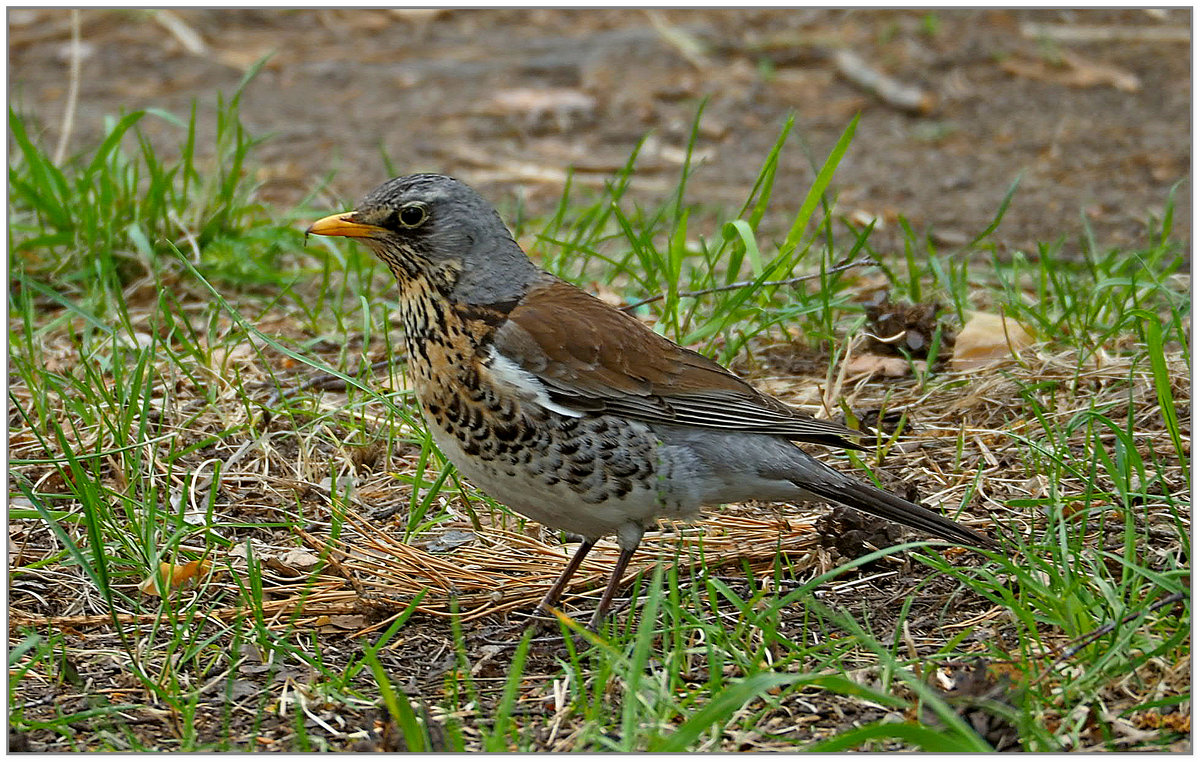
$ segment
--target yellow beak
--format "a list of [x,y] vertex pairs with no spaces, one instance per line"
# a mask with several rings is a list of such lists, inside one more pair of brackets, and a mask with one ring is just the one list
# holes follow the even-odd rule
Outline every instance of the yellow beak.
[[351,219],[355,212],[346,212],[325,217],[314,222],[306,231],[305,236],[312,234],[330,236],[339,236],[355,238],[373,237],[379,233],[382,229],[376,226],[356,222]]

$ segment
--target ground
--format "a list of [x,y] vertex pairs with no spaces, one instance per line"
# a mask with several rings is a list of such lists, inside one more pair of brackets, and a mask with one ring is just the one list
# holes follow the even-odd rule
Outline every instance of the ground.
[[[582,183],[599,183],[622,165],[638,139],[653,133],[639,167],[646,195],[672,186],[699,101],[707,99],[698,150],[706,157],[690,188],[693,200],[728,207],[742,201],[787,112],[795,112],[799,135],[822,156],[855,113],[863,112],[854,145],[837,172],[843,213],[881,220],[879,243],[900,244],[898,216],[954,245],[974,236],[990,223],[1012,181],[1022,177],[998,240],[1023,250],[1065,238],[1064,254],[1078,253],[1085,218],[1101,247],[1139,242],[1149,215],[1160,213],[1170,188],[1188,176],[1190,160],[1191,67],[1187,11],[662,11],[633,10],[547,11],[179,11],[174,13],[200,40],[194,51],[145,13],[86,11],[81,22],[85,53],[73,145],[80,148],[97,136],[104,115],[151,106],[183,115],[193,100],[233,91],[247,67],[266,55],[272,56],[244,96],[243,113],[252,132],[274,136],[262,149],[264,198],[284,204],[297,203],[332,169],[334,197],[352,202],[389,175],[383,155],[400,171],[437,171],[459,176],[501,202],[520,195],[535,214],[551,210],[570,167]],[[61,127],[68,82],[66,12],[17,11],[10,15],[10,100],[18,110],[36,115],[52,141]],[[926,96],[926,111],[899,110],[851,83],[831,60],[838,49],[854,50],[869,67]],[[1031,27],[1038,23],[1056,30],[1147,28],[1177,36],[1064,43]],[[779,190],[802,196],[814,175],[801,156],[790,155]],[[1190,186],[1178,190],[1177,227],[1184,238],[1190,233]]]
[[[277,208],[343,209],[394,171],[443,171],[472,183],[512,218],[551,215],[567,181],[598,192],[645,136],[631,193],[646,204],[675,188],[698,108],[703,103],[687,200],[715,217],[742,203],[789,112],[811,160],[793,144],[781,159],[775,196],[800,204],[821,162],[857,112],[862,120],[833,183],[838,213],[858,225],[875,219],[872,247],[886,255],[904,252],[903,220],[946,251],[965,244],[990,225],[1015,179],[1019,186],[992,241],[1002,259],[1019,251],[1076,261],[1092,239],[1093,253],[1143,245],[1176,185],[1173,236],[1191,241],[1190,11],[646,11],[629,9],[586,11],[103,11],[80,12],[81,66],[69,147],[85,151],[104,134],[104,117],[147,107],[185,116],[194,100],[211,105],[218,90],[229,95],[256,61],[271,55],[242,96],[240,116],[254,135],[271,135],[254,153],[258,197]],[[431,583],[420,567],[451,551],[440,571],[462,604],[484,612],[459,637],[448,622],[446,590],[415,615],[378,659],[397,686],[424,708],[434,744],[454,719],[472,749],[486,746],[477,729],[494,717],[520,635],[517,617],[539,594],[536,585],[493,599],[513,568],[549,575],[562,554],[559,536],[500,532],[511,525],[485,514],[488,548],[433,551],[363,594],[344,582],[371,576],[370,558],[348,554],[295,622],[286,619],[298,596],[288,581],[303,578],[329,532],[301,543],[291,525],[272,531],[258,525],[293,510],[326,529],[338,492],[306,468],[342,456],[346,421],[332,421],[316,443],[283,437],[269,457],[238,465],[245,438],[204,439],[234,426],[247,404],[219,389],[215,405],[162,422],[202,433],[178,462],[200,475],[214,463],[264,475],[270,486],[227,480],[213,499],[258,542],[272,584],[262,642],[315,633],[321,664],[334,674],[360,661],[364,647],[397,610],[383,595],[403,597]],[[23,567],[10,599],[22,625],[68,643],[54,669],[33,669],[11,694],[27,724],[9,749],[228,747],[297,750],[305,734],[339,749],[397,749],[396,728],[379,708],[302,690],[316,680],[303,659],[221,639],[230,617],[209,611],[180,653],[153,653],[146,662],[196,694],[195,728],[152,699],[124,668],[123,655],[156,633],[154,619],[125,620],[136,640],[114,634],[85,580],[42,567],[58,546],[37,518],[10,525],[10,568]],[[912,380],[849,380],[843,390],[857,414],[907,409],[926,430],[954,431],[955,417],[985,433],[966,461],[953,437],[904,443],[888,458],[885,486],[933,480],[957,496],[982,473],[991,493],[974,495],[964,517],[982,528],[1005,501],[1036,501],[1048,491],[996,437],[1006,404],[1051,379],[1068,390],[1047,392],[1067,412],[1097,397],[1145,425],[1151,453],[1166,440],[1154,388],[1136,364],[1107,357],[1078,389],[1069,382],[1072,359],[1042,353],[998,381],[961,375],[962,386],[930,393]],[[707,614],[732,630],[765,605],[761,594],[785,595],[881,539],[818,506],[742,506],[710,518],[706,550],[713,579],[684,578],[686,590],[728,589]],[[932,659],[964,622],[975,622],[963,650],[988,639],[1019,653],[1025,644],[1000,605],[909,559],[892,556],[823,583],[814,596],[832,609],[849,611],[903,655]],[[70,87],[71,25],[68,11],[9,10],[10,104],[46,146],[60,139]],[[893,707],[809,691],[759,710],[760,720],[708,743],[725,750],[792,748],[882,719],[913,719]],[[556,629],[531,644],[518,709],[521,748],[571,749],[585,727],[557,699],[562,663],[576,663]],[[755,359],[735,358],[734,367],[792,403],[785,390],[826,383],[827,350],[796,344],[756,347]],[[389,437],[383,455],[366,444],[350,453],[357,509],[377,508],[373,496],[408,505],[397,481],[422,452]],[[1073,735],[1074,748],[1177,748],[1180,736],[1145,736],[1153,720],[1142,716]],[[808,608],[780,613],[775,641],[748,631],[746,649],[775,660],[780,641],[814,647],[805,669],[822,665]],[[1156,682],[1166,717],[1189,688],[1182,663],[1164,658],[1130,671],[1130,681]],[[346,527],[342,540],[395,558],[403,518]],[[975,686],[971,664],[949,664],[943,688],[1016,704],[993,670]],[[46,493],[70,493],[70,484],[37,461],[34,436],[21,431],[21,472]],[[1140,528],[1167,534],[1153,572],[1164,574],[1183,555],[1165,509],[1154,502]],[[278,329],[331,365],[356,337],[310,336],[296,323]],[[756,524],[793,541],[783,557],[796,568],[772,580],[777,548],[735,538]],[[680,678],[689,687],[705,684],[704,629],[691,630]],[[167,120],[146,119],[141,128],[169,154],[183,133]],[[1173,345],[1169,358],[1190,434],[1185,360]],[[677,553],[685,535],[666,534],[649,548],[640,566]],[[877,654],[862,653],[856,679],[886,689]],[[375,696],[374,677],[366,669],[346,679],[345,694]],[[997,749],[1014,743],[1012,725],[983,726],[975,729]],[[45,362],[67,374],[75,351],[68,335]],[[1033,508],[1012,511],[1017,536],[1044,519]],[[1185,494],[1185,477],[1172,469],[1160,475],[1164,494]],[[192,282],[179,282],[178,300],[191,306],[209,297]],[[98,726],[91,715],[125,700],[136,707]],[[1111,526],[1097,533],[1095,545],[1119,554],[1122,542]],[[983,562],[955,550],[931,554],[969,570]],[[335,390],[318,397],[325,413],[355,401]],[[768,216],[763,236],[782,239],[791,219]],[[287,416],[252,422],[256,431],[284,433]],[[453,713],[438,703],[450,687],[467,693]],[[478,589],[462,588],[456,570],[492,580]],[[229,362],[251,377],[255,359],[230,352]],[[1060,706],[1044,713],[1065,727],[1077,718]],[[212,109],[200,110],[200,134],[213,135]],[[853,79],[890,77],[880,94]],[[861,530],[870,542],[854,549],[843,541]],[[386,351],[375,335],[363,356]],[[928,476],[952,461],[962,472]],[[23,425],[10,403],[10,431]],[[66,714],[70,733],[51,721]]]

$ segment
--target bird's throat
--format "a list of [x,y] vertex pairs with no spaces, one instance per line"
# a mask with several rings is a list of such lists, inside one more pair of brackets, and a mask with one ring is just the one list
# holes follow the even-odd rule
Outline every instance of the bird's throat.
[[462,304],[447,300],[442,292],[426,278],[417,277],[399,280],[400,291],[399,308],[404,329],[411,381],[419,398],[426,399],[432,391],[433,379],[461,376],[477,378],[480,365],[485,359],[496,328],[515,304],[483,305]]

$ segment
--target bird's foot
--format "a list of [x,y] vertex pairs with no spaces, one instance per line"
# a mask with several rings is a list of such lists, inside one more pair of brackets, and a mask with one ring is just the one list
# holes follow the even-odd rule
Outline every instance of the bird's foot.
[[518,637],[531,630],[533,641],[540,642],[552,640],[559,637],[559,620],[551,613],[539,608],[530,611],[514,611],[509,613],[507,623],[497,630],[498,635]]

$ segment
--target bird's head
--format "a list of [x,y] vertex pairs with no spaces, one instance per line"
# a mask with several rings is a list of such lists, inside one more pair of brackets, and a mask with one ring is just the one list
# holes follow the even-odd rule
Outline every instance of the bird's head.
[[445,175],[421,174],[393,178],[372,191],[352,211],[322,218],[309,227],[306,234],[361,238],[403,283],[424,280],[456,301],[472,304],[486,304],[518,300],[540,273],[517,244],[494,208],[469,186]]

